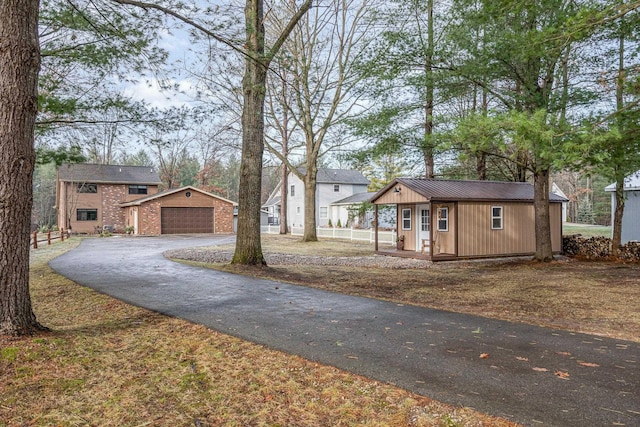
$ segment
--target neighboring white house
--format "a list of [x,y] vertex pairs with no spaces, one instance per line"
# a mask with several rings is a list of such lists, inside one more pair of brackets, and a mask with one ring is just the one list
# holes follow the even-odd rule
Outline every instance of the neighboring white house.
[[[624,185],[625,199],[624,211],[622,221],[622,229],[621,244],[631,241],[640,241],[640,170],[635,173],[625,178]],[[613,223],[616,204],[615,196],[616,184],[614,183],[605,188],[605,191],[611,192],[611,222]]]
[[566,195],[555,182],[553,183],[552,184],[551,193],[555,194],[567,200],[567,201],[563,202],[562,203],[562,223],[567,222],[567,220],[568,198]]
[[[369,181],[360,171],[351,170],[319,168],[317,173],[316,192],[316,222],[318,226],[326,226],[331,218],[332,225],[336,226],[339,216],[345,213],[336,211],[335,222],[331,207],[332,203],[360,193],[366,193]],[[289,173],[288,180],[287,205],[288,227],[304,227],[305,191],[304,182],[293,173]],[[280,184],[278,184],[263,207],[269,214],[269,223],[278,225],[280,218]],[[342,218],[341,225],[347,225]],[[301,172],[304,173],[304,168],[300,168]]]

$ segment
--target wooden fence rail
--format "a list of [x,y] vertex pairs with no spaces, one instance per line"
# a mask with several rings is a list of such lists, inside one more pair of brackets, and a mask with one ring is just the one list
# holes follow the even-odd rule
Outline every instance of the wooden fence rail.
[[62,242],[65,238],[69,238],[68,230],[60,229],[59,231],[55,231],[41,232],[35,231],[31,233],[30,240],[30,247],[37,249],[39,243],[47,242],[47,245],[50,245],[52,241],[58,239]]

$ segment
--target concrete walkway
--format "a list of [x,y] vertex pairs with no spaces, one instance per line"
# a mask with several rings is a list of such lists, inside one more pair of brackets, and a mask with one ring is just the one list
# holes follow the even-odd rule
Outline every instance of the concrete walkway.
[[613,425],[640,426],[640,344],[574,333],[356,297],[192,267],[169,261],[161,255],[165,250],[230,242],[234,236],[167,236],[158,237],[87,239],[77,248],[52,261],[50,267],[74,281],[133,304],[173,316],[183,318],[244,339],[395,385],[444,402],[469,407],[530,426],[606,426]]

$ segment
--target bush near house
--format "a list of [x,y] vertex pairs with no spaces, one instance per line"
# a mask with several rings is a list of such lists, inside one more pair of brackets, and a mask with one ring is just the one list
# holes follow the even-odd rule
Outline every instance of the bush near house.
[[[563,253],[568,256],[590,260],[602,260],[611,258],[611,239],[609,238],[600,236],[585,238],[578,234],[578,235],[563,236]],[[621,246],[620,252],[618,259],[623,261],[640,262],[640,242],[629,242]]]

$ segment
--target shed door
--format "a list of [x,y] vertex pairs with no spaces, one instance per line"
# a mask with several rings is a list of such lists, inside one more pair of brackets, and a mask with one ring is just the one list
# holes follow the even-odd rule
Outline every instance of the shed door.
[[161,234],[183,234],[210,233],[214,233],[214,209],[211,207],[163,207],[161,210]]

